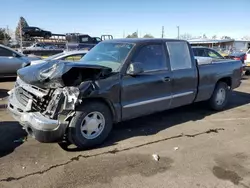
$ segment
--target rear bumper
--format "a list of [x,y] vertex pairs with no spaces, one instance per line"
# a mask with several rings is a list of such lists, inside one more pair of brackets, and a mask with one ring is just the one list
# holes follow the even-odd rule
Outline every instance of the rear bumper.
[[27,132],[30,135],[40,142],[49,143],[62,141],[67,125],[64,121],[64,123],[59,121],[60,120],[53,120],[46,117],[41,114],[42,113],[36,112],[26,112],[25,110],[25,106],[24,106],[17,100],[15,95],[14,92],[11,92],[9,98],[8,106],[7,108],[10,113],[14,119],[18,121],[24,128]]

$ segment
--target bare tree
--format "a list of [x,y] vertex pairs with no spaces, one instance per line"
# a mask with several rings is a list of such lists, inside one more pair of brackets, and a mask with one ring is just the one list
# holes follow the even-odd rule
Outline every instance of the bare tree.
[[217,37],[218,36],[214,35],[213,34],[212,39],[217,39]]
[[227,36],[222,36],[221,39],[231,39],[231,37]]
[[142,37],[145,38],[155,38],[150,34],[146,34]]
[[192,38],[192,35],[188,33],[185,33],[181,35],[180,36],[179,38],[184,40],[188,40]]
[[127,36],[126,38],[138,38],[138,34],[139,33],[136,32],[132,33],[132,34]]
[[249,40],[250,42],[250,36],[245,36],[241,39],[244,40]]

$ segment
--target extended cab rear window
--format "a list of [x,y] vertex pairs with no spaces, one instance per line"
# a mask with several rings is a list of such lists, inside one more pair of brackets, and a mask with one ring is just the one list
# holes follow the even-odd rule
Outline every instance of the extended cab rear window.
[[169,55],[170,60],[171,70],[175,70],[188,69],[192,68],[192,63],[189,48],[186,42],[182,41],[174,42],[176,41],[166,42],[167,47]]

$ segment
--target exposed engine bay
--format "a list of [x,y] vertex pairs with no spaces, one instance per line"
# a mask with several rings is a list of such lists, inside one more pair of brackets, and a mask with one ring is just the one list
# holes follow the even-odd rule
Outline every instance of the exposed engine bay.
[[81,103],[82,98],[89,96],[94,92],[98,90],[98,87],[95,82],[96,80],[104,78],[111,74],[112,70],[109,68],[97,65],[91,65],[67,62],[50,61],[50,62],[31,66],[21,69],[17,72],[18,76],[15,88],[10,92],[15,92],[15,95],[19,103],[20,103],[26,108],[18,108],[22,112],[38,112],[42,114],[42,115],[51,119],[58,119],[58,114],[67,114],[71,111],[75,109],[76,105]]

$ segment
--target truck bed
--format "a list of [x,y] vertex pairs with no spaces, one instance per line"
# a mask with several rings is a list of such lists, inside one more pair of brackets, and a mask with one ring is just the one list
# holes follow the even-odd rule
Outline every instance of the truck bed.
[[195,100],[196,102],[206,100],[210,98],[214,90],[214,89],[218,79],[219,80],[222,78],[226,81],[230,83],[231,87],[231,89],[233,89],[239,86],[241,82],[241,70],[238,68],[241,67],[241,61],[235,60],[223,60],[225,59],[216,61],[214,60],[210,63],[205,64],[205,63],[200,64],[197,66],[199,75],[198,93],[196,98]]

